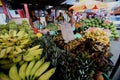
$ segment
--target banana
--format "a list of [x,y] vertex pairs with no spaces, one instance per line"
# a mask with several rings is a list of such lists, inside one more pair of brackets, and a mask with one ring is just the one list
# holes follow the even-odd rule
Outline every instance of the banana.
[[30,61],[35,59],[35,57],[30,55],[23,55],[23,60],[26,61]]
[[4,37],[5,36],[7,37],[5,38],[10,38],[9,34],[5,33]]
[[37,45],[33,47],[29,49],[27,50],[29,51],[35,50],[39,49],[40,45]]
[[24,45],[29,43],[30,39],[24,39],[26,40],[21,40],[21,45]]
[[33,60],[28,64],[28,68],[27,66],[25,73],[27,75],[25,75],[27,79],[28,80],[29,80],[29,78],[31,70],[33,67],[35,63],[35,60]]
[[13,80],[21,80],[20,76],[18,74],[17,67],[15,63],[10,69],[9,72],[9,77]]
[[6,41],[0,45],[5,46],[14,46],[16,44],[12,42],[10,44],[8,41]]
[[10,30],[9,32],[9,36],[12,37],[13,37],[14,33],[14,30]]
[[13,32],[13,37],[16,37],[17,35],[17,31],[15,29]]
[[6,53],[6,54],[10,53],[14,48],[15,47],[7,47],[6,50],[7,48]]
[[19,46],[15,46],[15,50],[19,53],[23,52],[23,51]]
[[22,55],[18,55],[13,58],[13,62],[16,63],[22,61]]
[[0,72],[0,80],[10,80],[8,76],[2,72]]
[[42,55],[38,55],[34,56],[35,60],[40,60],[41,56]]
[[43,51],[43,49],[36,49],[38,50],[33,50],[28,52],[28,55],[37,56],[37,55],[41,55]]
[[10,62],[10,60],[5,59],[1,59],[3,60],[0,60],[0,64],[4,65],[5,64],[9,64]]
[[23,65],[23,64],[26,62],[22,60],[22,61],[19,62],[19,66]]
[[0,53],[0,58],[4,58],[6,54],[6,49],[2,49]]
[[49,80],[49,79],[55,72],[56,68],[53,68],[49,70],[43,74],[37,79],[39,80]]
[[13,64],[14,63],[9,63],[6,65],[7,64],[2,64],[0,67],[1,68],[6,70],[10,69],[10,68]]
[[23,39],[24,37],[25,32],[23,31],[19,31],[17,34],[19,40]]
[[8,40],[14,43],[18,41],[18,39],[16,38],[13,39],[11,38],[9,39]]
[[32,69],[30,73],[30,80],[31,80],[33,76],[38,69],[44,62],[45,59],[43,58],[39,60],[38,60],[35,65]]
[[33,79],[36,79],[34,78],[38,77],[46,71],[50,64],[50,62],[46,62],[42,65],[41,65],[34,75]]
[[19,76],[20,76],[22,80],[25,80],[25,73],[28,63],[29,62],[24,62],[26,63],[22,64],[19,70]]

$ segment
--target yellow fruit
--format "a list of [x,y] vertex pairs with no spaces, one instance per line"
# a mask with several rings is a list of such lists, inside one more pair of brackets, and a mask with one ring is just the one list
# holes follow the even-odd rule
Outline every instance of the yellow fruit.
[[49,70],[40,76],[38,80],[49,80],[49,79],[55,72],[56,68],[53,68]]
[[36,35],[39,39],[40,37],[41,39],[42,35],[41,33],[37,33]]
[[18,74],[17,67],[18,66],[14,65],[10,68],[9,73],[9,77],[13,80],[21,80],[20,76]]
[[38,77],[46,71],[50,65],[50,62],[47,62],[43,63],[43,65],[41,65],[34,75],[34,78]]

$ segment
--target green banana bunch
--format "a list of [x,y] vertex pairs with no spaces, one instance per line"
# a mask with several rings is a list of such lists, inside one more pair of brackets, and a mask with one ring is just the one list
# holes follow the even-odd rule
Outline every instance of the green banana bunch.
[[6,59],[2,59],[1,61],[0,59],[0,64],[2,64],[2,65],[11,63],[11,61]]
[[21,80],[20,75],[19,77],[18,70],[16,64],[15,64],[10,68],[9,73],[9,77],[13,80]]
[[19,70],[19,76],[20,76],[22,80],[25,80],[25,77],[26,73],[25,72],[28,65],[28,62],[26,62],[22,64]]
[[26,75],[25,73],[27,80],[29,80],[29,78],[31,70],[33,67],[35,63],[35,60],[31,61],[28,65],[26,69],[26,73],[25,71]]
[[55,72],[56,68],[53,68],[49,70],[43,74],[37,79],[39,80],[49,80],[49,79]]
[[30,78],[31,80],[33,76],[38,69],[44,62],[44,58],[43,58],[39,60],[38,60],[32,69],[30,73]]
[[10,80],[49,80],[49,79],[55,72],[56,68],[51,68],[50,70],[46,71],[50,65],[50,62],[44,62],[45,60],[43,57],[42,59],[35,61],[37,60],[33,60],[29,62],[24,62],[22,65],[18,66],[17,65],[17,64],[12,65],[9,71],[9,76]]
[[50,62],[45,62],[44,64],[40,66],[38,70],[35,72],[33,80],[36,76],[37,77],[41,76],[41,74],[42,74],[47,70],[50,65]]
[[10,79],[7,75],[2,72],[0,72],[0,80],[10,80]]

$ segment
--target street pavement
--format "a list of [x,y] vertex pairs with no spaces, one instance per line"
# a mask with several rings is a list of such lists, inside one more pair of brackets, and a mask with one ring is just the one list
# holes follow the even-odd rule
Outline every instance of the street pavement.
[[[111,51],[113,55],[112,60],[114,63],[115,64],[120,54],[120,37],[118,41],[111,41],[111,44],[110,47],[111,45],[110,50]],[[115,75],[112,80],[120,80],[120,65]],[[120,29],[118,31],[120,36]]]

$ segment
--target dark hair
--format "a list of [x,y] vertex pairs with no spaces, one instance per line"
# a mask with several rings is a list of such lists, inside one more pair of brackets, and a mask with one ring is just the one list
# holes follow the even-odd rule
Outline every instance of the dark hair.
[[62,15],[62,12],[58,13],[61,15]]
[[72,9],[68,11],[71,12],[69,13],[73,14],[73,9]]
[[49,9],[47,10],[48,14],[51,14],[51,9]]

